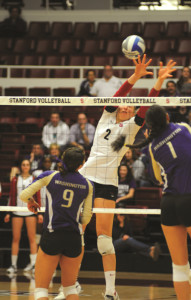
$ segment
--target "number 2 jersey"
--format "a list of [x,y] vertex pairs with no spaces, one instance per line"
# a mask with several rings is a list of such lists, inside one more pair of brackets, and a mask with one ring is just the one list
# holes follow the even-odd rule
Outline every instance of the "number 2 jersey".
[[164,184],[163,188],[164,192],[174,194],[191,194],[191,133],[191,128],[188,124],[184,123],[169,123],[167,127],[161,135],[153,140],[149,145],[149,152],[151,163],[151,173],[157,181]]
[[77,172],[72,173],[68,173],[63,177],[60,172],[56,171],[45,171],[39,176],[35,179],[33,183],[26,188],[20,195],[20,199],[26,203],[34,194],[44,186],[46,186],[46,203],[44,221],[43,227],[50,232],[61,229],[80,231],[81,232],[82,227],[79,221],[82,205],[83,207],[83,212],[81,216],[81,223],[85,224],[89,223],[92,215],[92,211],[94,194],[94,188],[91,182],[83,177],[82,175]]
[[[136,135],[142,125],[144,121],[144,116],[141,115],[141,118],[138,114],[134,117],[127,121],[116,123],[117,108],[112,107],[110,110],[106,108],[103,113],[100,119],[96,129],[93,145],[88,159],[84,165],[79,171],[82,175],[91,180],[97,183],[102,184],[109,185],[118,186],[118,167],[124,155],[127,151],[127,147],[124,146],[118,153],[114,151],[111,146],[112,142],[116,140],[117,136],[124,135],[126,136],[125,144],[133,144]],[[113,97],[126,96],[132,87],[127,80],[116,93]],[[148,96],[157,96],[159,92],[154,89],[153,88]]]

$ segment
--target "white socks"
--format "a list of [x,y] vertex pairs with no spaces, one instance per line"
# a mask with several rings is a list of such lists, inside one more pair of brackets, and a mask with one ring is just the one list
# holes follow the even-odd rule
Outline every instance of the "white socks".
[[108,295],[114,296],[113,295],[115,292],[115,285],[116,271],[106,271],[108,272],[104,272],[106,284],[106,290],[105,294]]
[[35,265],[37,254],[30,254],[30,261],[32,265]]
[[17,267],[17,263],[18,255],[11,255],[11,262],[12,266]]

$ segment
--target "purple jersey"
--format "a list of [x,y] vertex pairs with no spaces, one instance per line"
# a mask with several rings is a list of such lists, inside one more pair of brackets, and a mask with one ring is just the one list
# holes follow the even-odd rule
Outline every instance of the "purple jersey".
[[179,124],[169,123],[167,127],[163,133],[159,137],[155,138],[149,146],[149,152],[152,164],[152,170],[157,180],[161,182],[160,177],[161,173],[164,185],[164,192],[174,194],[186,194],[191,193],[191,170],[190,166],[191,162],[191,128],[188,124],[182,123]]
[[[82,223],[84,224],[88,223],[91,217],[91,212],[93,205],[93,200],[94,192],[93,185],[78,172],[70,173],[67,174],[63,177],[60,172],[56,171],[45,171],[35,179],[34,182],[23,191],[22,200],[26,202],[32,194],[33,195],[35,190],[42,188],[42,186],[46,186],[46,204],[44,220],[44,229],[51,232],[55,230],[62,229],[73,230],[81,232],[81,224],[79,223],[79,219],[82,206],[84,205],[84,210],[82,216]],[[88,219],[88,222],[85,221]]]

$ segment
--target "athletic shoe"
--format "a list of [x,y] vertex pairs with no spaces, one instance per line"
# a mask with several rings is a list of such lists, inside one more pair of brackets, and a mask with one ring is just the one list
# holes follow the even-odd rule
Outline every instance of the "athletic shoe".
[[[65,298],[65,296],[63,290],[63,286],[60,286],[59,290],[59,294],[53,299],[56,300],[64,300]],[[78,281],[75,283],[75,284],[77,291],[78,295],[79,294],[83,291],[82,290],[81,286]]]
[[29,272],[30,271],[34,272],[35,270],[35,265],[32,265],[31,263],[29,264],[24,268],[24,272]]
[[109,295],[105,295],[104,298],[106,300],[120,300],[120,299],[116,291],[115,292],[113,296]]
[[77,290],[78,296],[82,291],[82,290],[81,286],[77,280],[75,284]]
[[63,290],[63,286],[60,286],[59,290],[59,294],[53,299],[56,300],[64,300],[65,298],[65,296]]
[[13,266],[10,266],[7,270],[8,273],[12,274],[17,272],[17,267],[12,265]]
[[153,258],[152,256],[153,261],[157,261],[159,257],[159,256],[161,253],[161,249],[159,243],[156,242],[154,245],[154,249]]

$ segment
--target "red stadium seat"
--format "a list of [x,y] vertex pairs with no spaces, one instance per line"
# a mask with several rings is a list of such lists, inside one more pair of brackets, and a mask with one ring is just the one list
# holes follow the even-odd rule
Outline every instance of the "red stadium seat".
[[44,118],[33,118],[27,117],[23,122],[17,123],[16,128],[17,126],[17,132],[22,133],[40,133],[42,131],[42,127],[45,121],[44,122]]
[[69,58],[69,65],[78,66],[86,66],[90,65],[90,56],[75,55],[71,55]]
[[8,54],[12,49],[13,40],[12,39],[0,38],[0,52],[3,52]]
[[53,22],[51,28],[51,36],[57,38],[64,38],[72,35],[73,29],[72,22]]
[[119,31],[119,24],[116,22],[99,22],[98,25],[96,37],[100,39],[100,38],[105,39],[110,39],[114,38],[114,39],[118,37]]
[[61,54],[73,54],[79,52],[80,48],[81,45],[80,40],[67,39],[68,40],[61,40],[61,41],[58,48],[58,53]]
[[43,96],[48,97],[51,95],[51,89],[48,87],[37,87],[33,88],[29,88],[29,96],[41,96],[39,97]]
[[0,119],[0,132],[12,132],[16,130],[16,127],[15,126],[18,121],[18,118],[3,117],[1,118]]
[[26,77],[33,78],[48,78],[50,75],[50,71],[47,69],[42,69],[38,68],[40,69],[27,69],[26,72]]
[[27,91],[26,87],[12,87],[8,88],[5,88],[4,90],[5,96],[25,96],[27,95]]
[[142,35],[142,23],[140,22],[125,22],[121,23],[120,35],[119,33],[121,39],[125,39],[127,37],[131,35],[140,35],[138,36]]
[[75,88],[56,88],[54,89],[53,90],[53,96],[60,97],[60,96],[63,97],[61,96],[66,97],[70,97],[75,96]]
[[95,40],[91,39],[93,40],[85,40],[82,48],[82,53],[84,54],[88,54],[92,55],[94,54],[98,55],[102,53],[104,49],[104,40]]
[[160,208],[160,204],[162,193],[162,192],[161,188],[153,187],[147,187],[143,188],[137,188],[135,191],[135,195],[134,197],[136,206],[137,205],[145,205],[149,207],[147,208]]
[[13,51],[13,53],[22,54],[26,54],[31,52],[34,48],[34,40],[28,39],[17,39],[14,44]]
[[23,65],[41,65],[42,63],[42,56],[38,55],[23,55],[21,59],[21,60],[20,64]]
[[129,96],[132,97],[147,97],[148,95],[148,89],[146,88],[134,88],[130,91]]
[[38,54],[46,54],[55,52],[55,51],[57,47],[57,40],[43,39],[39,39],[41,40],[37,41],[36,50],[35,52]]
[[187,21],[181,22],[175,21],[177,22],[168,22],[167,26],[167,30],[166,35],[168,37],[180,38],[188,36],[189,32],[189,22]]
[[190,54],[191,44],[191,39],[180,39],[179,42],[179,44],[177,52],[179,54]]
[[174,51],[175,49],[175,39],[158,39],[160,40],[156,40],[154,44],[153,50],[153,54],[163,54],[168,55]]
[[31,37],[43,37],[48,35],[50,30],[50,26],[49,22],[30,22],[29,26],[28,33],[27,35]]
[[12,54],[2,53],[0,55],[0,60],[1,64],[8,65],[19,65],[19,55]]
[[146,22],[144,23],[143,34],[143,38],[155,38],[153,39],[159,38],[163,36],[164,36],[165,32],[165,22]]
[[[79,77],[77,76],[76,75],[76,73],[74,69],[54,69],[52,73],[52,77],[55,78],[70,78]],[[78,76],[79,74],[79,72],[77,70],[77,74]]]
[[51,55],[47,55],[45,58],[44,64],[48,66],[57,66],[66,65],[66,56]]
[[110,55],[115,54],[117,55],[118,54],[121,52],[121,40],[109,40],[108,42],[107,40],[106,53]]
[[133,60],[129,59],[128,59],[123,55],[119,55],[116,57],[116,61],[115,65],[118,66],[134,66]]
[[106,64],[113,65],[114,63],[114,57],[110,55],[104,56],[100,56],[94,55],[93,57],[93,61],[92,65],[95,66],[103,66],[108,65]]
[[76,38],[82,38],[87,37],[85,38],[90,38],[95,35],[95,23],[91,22],[76,22],[74,26],[74,31],[73,36]]

